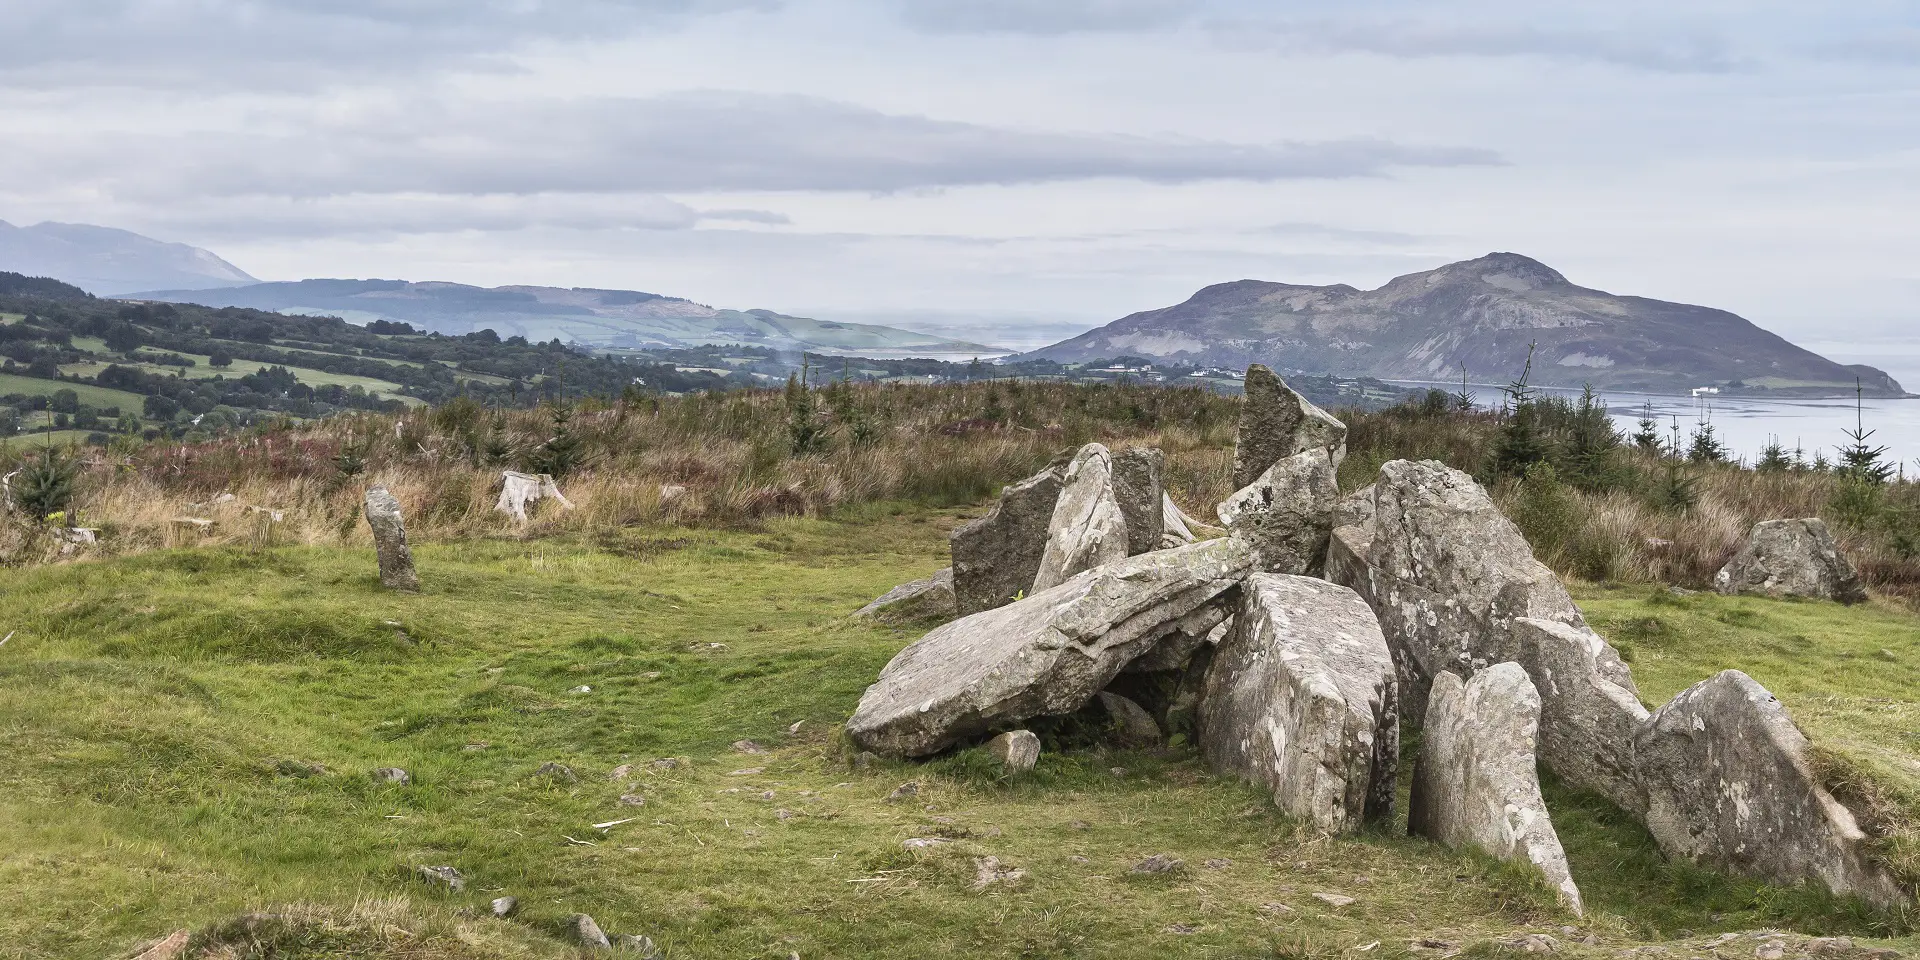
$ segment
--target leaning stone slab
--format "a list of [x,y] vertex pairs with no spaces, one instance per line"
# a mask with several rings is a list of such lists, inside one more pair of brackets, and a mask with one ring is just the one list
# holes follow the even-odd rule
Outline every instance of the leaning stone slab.
[[1789,596],[1838,601],[1849,605],[1866,601],[1867,595],[1853,567],[1839,550],[1826,524],[1818,518],[1766,521],[1756,524],[1743,548],[1715,577],[1716,591],[1731,595],[1752,593],[1776,597]]
[[1514,658],[1531,679],[1541,703],[1538,758],[1567,782],[1603,795],[1625,809],[1643,815],[1647,805],[1634,771],[1633,738],[1650,714],[1641,704],[1617,652],[1595,633],[1553,621],[1517,617],[1513,622]]
[[1390,818],[1399,749],[1394,670],[1386,642],[1372,613],[1354,592],[1329,583],[1300,576],[1257,574],[1247,579],[1232,629],[1213,656],[1198,710],[1199,746],[1211,766],[1268,788],[1282,810],[1332,834]]
[[1539,788],[1535,751],[1542,702],[1525,670],[1512,662],[1481,670],[1468,682],[1449,672],[1436,677],[1431,690],[1409,806],[1409,830],[1453,848],[1477,847],[1500,859],[1533,864],[1558,891],[1564,903],[1576,914],[1583,913],[1581,898]]
[[1218,506],[1218,516],[1231,532],[1252,544],[1258,553],[1260,570],[1285,574],[1317,574],[1323,569],[1338,491],[1334,464],[1325,450],[1313,449],[1282,459]]
[[1084,446],[1065,469],[1062,489],[1049,522],[1047,542],[1030,590],[1037,593],[1057,585],[1079,573],[1128,556],[1129,546],[1128,527],[1116,493],[1113,458],[1107,448],[1097,443]]
[[1036,765],[1041,752],[1041,745],[1037,735],[1025,729],[1001,733],[986,744],[987,751],[1009,775],[1030,772]]
[[954,616],[956,611],[952,568],[945,568],[927,578],[900,585],[857,611],[854,617],[882,620],[912,620]]
[[1244,399],[1237,437],[1233,481],[1235,489],[1243,488],[1257,479],[1276,462],[1310,449],[1325,450],[1336,467],[1344,457],[1347,429],[1344,424],[1291,389],[1265,365],[1253,364],[1247,369],[1244,381]]
[[1076,576],[1062,584],[1006,606],[968,616],[939,627],[898,654],[864,695],[846,730],[860,748],[890,757],[924,756],[993,729],[1014,726],[1031,717],[1069,713],[1085,705],[1128,664],[1160,640],[1170,625],[1208,604],[1227,605],[1253,563],[1252,551],[1238,541],[1223,539],[1122,559]]
[[1128,532],[1127,555],[1138,555],[1160,548],[1161,534],[1165,526],[1164,505],[1166,498],[1162,479],[1165,457],[1158,448],[1134,447],[1112,455],[1112,472],[1114,492]]
[[1063,486],[1064,465],[1050,468],[1003,489],[1000,499],[988,514],[957,529],[950,537],[957,611],[961,617],[1002,606],[1032,587],[1048,542],[1050,523]]
[[1691,687],[1654,712],[1634,741],[1637,775],[1648,800],[1646,823],[1665,853],[1699,863],[1784,884],[1811,882],[1888,907],[1909,902],[1911,897],[1868,855],[1867,840],[1851,813],[1824,789],[1807,760],[1808,743],[1777,699],[1743,672],[1728,670]]
[[376,485],[368,490],[364,499],[364,512],[375,541],[381,583],[391,589],[417,592],[420,586],[409,548],[400,503],[385,487]]

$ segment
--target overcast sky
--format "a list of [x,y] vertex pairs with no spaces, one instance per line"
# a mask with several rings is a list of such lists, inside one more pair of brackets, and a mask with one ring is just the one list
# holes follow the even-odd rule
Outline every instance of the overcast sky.
[[1533,255],[1588,287],[1726,307],[1790,336],[1814,342],[1920,337],[1920,2],[1765,0],[1300,0],[3,0],[0,4],[0,220],[93,222],[208,247],[260,278],[344,276],[639,288],[728,306],[920,325],[976,315],[1016,324],[1093,323],[1179,301],[1204,284],[1244,278],[1376,286],[1393,276],[1502,249]]

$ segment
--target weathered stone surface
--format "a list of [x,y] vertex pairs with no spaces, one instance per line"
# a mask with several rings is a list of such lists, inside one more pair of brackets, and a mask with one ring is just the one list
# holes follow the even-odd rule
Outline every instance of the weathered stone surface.
[[1337,500],[1333,508],[1332,519],[1334,528],[1370,523],[1375,515],[1376,485],[1370,485]]
[[[1479,668],[1512,659],[1511,623],[1517,616],[1556,621],[1585,631],[1587,624],[1558,578],[1534,557],[1523,536],[1471,477],[1437,462],[1393,461],[1383,466],[1376,488],[1376,515],[1370,523],[1342,528],[1342,547],[1329,549],[1328,575],[1359,593],[1374,607],[1400,668],[1402,708],[1411,719],[1425,715],[1425,690],[1435,675],[1446,670],[1469,676]],[[1363,542],[1367,553],[1361,565],[1346,553]]]
[[1036,766],[1041,750],[1041,744],[1037,736],[1028,730],[1014,730],[996,736],[986,746],[987,752],[996,759],[1008,774],[1020,774],[1031,770]]
[[937,628],[896,656],[864,695],[846,730],[861,748],[892,757],[927,755],[964,739],[1037,716],[1069,713],[1085,705],[1127,664],[1158,642],[1174,622],[1212,602],[1225,606],[1253,563],[1252,551],[1238,541],[1223,539],[1127,558],[1078,575],[1067,582],[1007,606],[968,616]]
[[397,785],[405,786],[411,784],[411,777],[409,772],[403,768],[385,767],[371,771],[371,779],[378,783]]
[[1633,690],[1631,678],[1616,651],[1595,633],[1553,621],[1518,618],[1513,621],[1514,659],[1531,678],[1541,702],[1538,744],[1538,758],[1567,782],[1603,795],[1630,812],[1644,813],[1647,803],[1634,775],[1633,737],[1649,715]]
[[1218,506],[1218,516],[1233,534],[1248,541],[1259,553],[1259,568],[1267,572],[1300,575],[1323,570],[1338,489],[1334,465],[1325,450],[1313,449],[1282,459]]
[[1715,588],[1720,593],[1732,595],[1751,593],[1777,597],[1791,596],[1840,601],[1849,605],[1866,601],[1868,595],[1848,560],[1841,554],[1826,524],[1818,518],[1766,521],[1756,524],[1742,550],[1716,575]]
[[1163,628],[1161,638],[1144,653],[1126,666],[1125,671],[1129,673],[1145,673],[1182,669],[1202,645],[1219,642],[1221,624],[1231,618],[1231,609],[1225,605],[1211,604],[1196,609]]
[[501,918],[510,917],[518,911],[518,903],[517,898],[509,895],[496,898],[490,902],[490,910],[493,916]]
[[935,618],[950,618],[957,613],[953,568],[945,568],[926,578],[900,585],[854,613],[854,617],[885,620],[909,620]]
[[1236,443],[1233,485],[1237,490],[1252,483],[1278,461],[1312,449],[1325,450],[1336,467],[1345,454],[1346,425],[1289,388],[1266,365],[1254,364],[1247,369],[1244,381],[1245,396]]
[[1049,523],[1048,539],[1030,590],[1033,594],[1056,586],[1077,574],[1128,556],[1129,536],[1125,516],[1121,510],[1114,482],[1113,459],[1106,446],[1090,443],[1081,449],[1065,470],[1062,490]]
[[1051,468],[1005,488],[990,513],[957,529],[950,535],[957,614],[965,616],[1001,606],[1032,587],[1048,542],[1049,526],[1063,486],[1064,465]]
[[544,499],[552,499],[569,511],[575,507],[560,491],[553,477],[547,474],[526,474],[513,471],[503,471],[502,492],[495,506],[496,512],[508,513],[516,522],[525,522],[528,518],[526,510],[526,504]]
[[459,892],[465,889],[465,878],[457,868],[445,865],[420,865],[415,869],[424,882],[443,888],[450,892]]
[[1164,504],[1166,500],[1162,479],[1165,457],[1160,449],[1136,447],[1124,450],[1112,457],[1113,484],[1116,498],[1125,521],[1128,534],[1127,555],[1138,555],[1160,548],[1161,535],[1165,527]]
[[1808,743],[1777,699],[1743,672],[1729,670],[1687,689],[1653,713],[1634,740],[1637,776],[1647,797],[1647,826],[1666,853],[1711,866],[1786,884],[1809,881],[1883,905],[1905,903],[1908,895],[1868,856],[1867,839],[1852,815],[1823,788],[1807,760]]
[[1451,847],[1478,847],[1499,859],[1530,863],[1540,871],[1574,913],[1583,913],[1581,898],[1539,789],[1535,749],[1542,702],[1526,673],[1517,663],[1502,663],[1477,672],[1469,682],[1450,672],[1439,675],[1432,686],[1410,801],[1409,830]]
[[390,589],[418,591],[419,583],[408,544],[400,503],[385,487],[376,485],[367,490],[364,500],[364,513],[375,540],[381,583]]
[[575,914],[569,919],[568,926],[573,933],[577,943],[584,948],[608,950],[612,949],[611,941],[589,914]]
[[1394,670],[1387,644],[1371,611],[1354,592],[1330,583],[1299,576],[1256,574],[1247,579],[1232,629],[1212,658],[1198,712],[1200,749],[1212,766],[1269,788],[1280,808],[1329,832],[1345,832],[1391,815],[1399,745]]
[[1130,747],[1153,747],[1163,745],[1165,741],[1164,733],[1152,715],[1132,699],[1112,692],[1103,691],[1098,694],[1098,698],[1110,717],[1117,723],[1122,740]]

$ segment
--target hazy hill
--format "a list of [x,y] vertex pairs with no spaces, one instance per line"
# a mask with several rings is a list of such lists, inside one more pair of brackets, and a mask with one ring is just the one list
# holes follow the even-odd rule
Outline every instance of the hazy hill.
[[170,290],[142,295],[146,298],[220,306],[239,306],[279,312],[329,314],[362,323],[377,319],[405,322],[437,332],[459,335],[490,327],[503,337],[518,335],[537,342],[554,339],[606,349],[732,344],[868,354],[992,352],[990,347],[885,326],[832,322],[782,315],[768,310],[723,310],[680,298],[636,291],[530,286],[480,287],[454,283],[390,280],[313,279],[296,282],[273,282],[213,291]]
[[1902,387],[1881,370],[1832,362],[1724,310],[1614,294],[1577,286],[1546,265],[1518,254],[1498,253],[1394,279],[1377,290],[1363,291],[1347,285],[1313,286],[1246,280],[1207,287],[1180,305],[1133,314],[1100,328],[1024,356],[1070,362],[1128,354],[1234,367],[1261,361],[1283,371],[1401,380],[1453,380],[1464,370],[1477,381],[1502,381],[1520,372],[1530,343],[1538,342],[1533,381],[1538,384],[1673,393],[1703,386],[1794,394],[1851,393],[1859,376],[1874,396],[1899,395]]
[[253,277],[209,251],[184,244],[159,241],[124,230],[89,225],[47,222],[21,228],[0,220],[0,269],[35,277],[49,277],[75,285],[97,295],[113,295],[158,288],[212,288],[257,282]]

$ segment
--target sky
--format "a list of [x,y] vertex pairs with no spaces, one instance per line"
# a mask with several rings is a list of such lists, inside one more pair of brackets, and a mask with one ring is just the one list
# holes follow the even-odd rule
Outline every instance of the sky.
[[1027,345],[1183,299],[1203,285],[1245,278],[1374,287],[1396,276],[1495,251],[1524,252],[1591,288],[1723,307],[1842,358],[1920,355],[1920,1],[1622,0],[597,0],[0,0],[0,220],[90,222],[207,247],[262,279],[332,276],[634,288],[728,306],[973,333],[984,325]]

